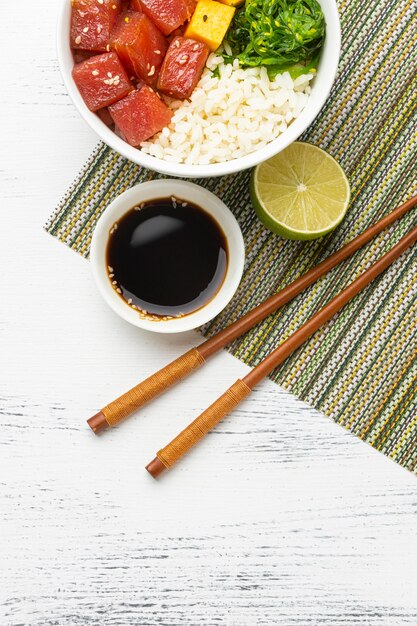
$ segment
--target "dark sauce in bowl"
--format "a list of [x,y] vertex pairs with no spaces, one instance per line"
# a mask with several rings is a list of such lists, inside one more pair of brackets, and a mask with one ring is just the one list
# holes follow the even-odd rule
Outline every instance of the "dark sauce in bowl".
[[140,314],[155,320],[179,317],[192,313],[208,304],[221,288],[227,272],[228,252],[225,235],[217,222],[199,206],[172,197],[152,200],[135,207],[122,216],[110,231],[106,254],[109,278],[115,291],[134,309]]

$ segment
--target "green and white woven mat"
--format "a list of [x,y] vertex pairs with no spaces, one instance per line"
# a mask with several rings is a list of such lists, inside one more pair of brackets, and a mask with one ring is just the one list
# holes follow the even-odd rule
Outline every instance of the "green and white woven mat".
[[[284,241],[264,228],[253,213],[248,194],[249,171],[222,178],[196,181],[221,197],[236,215],[244,234],[247,256],[244,277],[235,298],[223,313],[201,330],[206,336],[214,333],[293,280],[358,234],[376,220],[417,192],[416,160],[417,126],[417,31],[416,4],[407,0],[341,0],[339,4],[343,33],[343,51],[338,76],[330,97],[320,115],[302,138],[329,151],[345,168],[352,186],[352,202],[346,218],[336,232],[323,239],[308,243]],[[272,379],[413,472],[417,472],[417,251],[416,245],[271,375]],[[135,166],[104,145],[99,145],[47,224],[47,231],[84,256],[88,256],[92,232],[99,216],[113,198],[134,184],[160,176]],[[415,210],[282,309],[230,346],[230,352],[252,367],[400,239],[417,221]]]

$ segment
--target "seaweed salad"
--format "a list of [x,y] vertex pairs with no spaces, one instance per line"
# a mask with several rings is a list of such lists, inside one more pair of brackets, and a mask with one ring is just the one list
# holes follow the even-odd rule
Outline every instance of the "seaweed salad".
[[226,40],[233,54],[225,54],[225,59],[231,61],[236,57],[242,67],[266,66],[271,78],[277,73],[287,70],[294,76],[314,70],[317,66],[321,49],[324,42],[326,25],[322,10],[317,0],[246,0],[245,5],[237,11],[227,34]]

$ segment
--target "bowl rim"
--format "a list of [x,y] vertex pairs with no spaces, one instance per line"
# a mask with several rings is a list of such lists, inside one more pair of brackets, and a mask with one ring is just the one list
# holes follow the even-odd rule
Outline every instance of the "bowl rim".
[[[141,329],[159,333],[179,333],[195,329],[216,317],[227,305],[234,295],[240,283],[243,274],[245,258],[245,247],[242,233],[236,218],[227,206],[217,196],[207,189],[194,183],[177,179],[158,179],[138,184],[128,189],[114,199],[100,216],[93,233],[90,250],[90,259],[94,280],[99,292],[113,311],[126,321]],[[181,318],[158,321],[143,319],[116,293],[111,285],[107,272],[106,251],[109,230],[113,224],[137,204],[152,199],[174,196],[197,204],[215,220],[224,233],[228,247],[228,264],[225,278],[216,295],[205,305],[196,311]]]
[[[319,0],[326,17],[326,39],[318,71],[308,103],[298,118],[294,120],[285,132],[262,148],[245,156],[224,162],[205,165],[192,165],[172,163],[144,153],[140,149],[130,146],[102,122],[98,116],[87,108],[71,76],[73,62],[69,39],[70,0],[61,0],[57,24],[57,36],[56,41],[59,66],[63,80],[71,99],[82,117],[101,139],[105,143],[127,159],[137,164],[166,175],[187,178],[196,178],[215,177],[230,174],[250,168],[268,159],[284,149],[299,137],[310,125],[320,112],[333,86],[339,62],[341,45],[341,29],[336,0]],[[324,59],[326,64],[320,73],[320,68],[324,63]],[[71,58],[71,67],[69,67],[69,58]]]

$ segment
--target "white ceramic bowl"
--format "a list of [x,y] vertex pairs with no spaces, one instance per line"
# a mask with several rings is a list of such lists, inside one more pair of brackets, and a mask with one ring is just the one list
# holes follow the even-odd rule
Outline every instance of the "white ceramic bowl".
[[[224,203],[211,192],[195,184],[174,179],[152,181],[140,184],[124,192],[112,202],[99,219],[92,238],[90,257],[95,282],[100,292],[107,303],[120,317],[134,325],[143,329],[161,333],[176,333],[191,330],[209,321],[222,311],[232,298],[240,282],[243,272],[245,255],[244,242],[240,228],[234,216]],[[141,317],[116,293],[111,284],[107,273],[106,250],[110,230],[115,222],[136,205],[153,199],[171,196],[188,201],[199,206],[214,218],[224,233],[228,246],[228,265],[224,282],[213,299],[200,309],[183,317],[164,321],[154,321]]]
[[301,114],[289,127],[287,131],[258,151],[243,157],[221,163],[202,165],[188,165],[171,163],[146,154],[126,143],[104,124],[97,115],[88,110],[72,78],[72,71],[74,63],[69,42],[71,0],[61,0],[57,37],[58,59],[65,85],[76,107],[84,119],[104,142],[131,161],[148,168],[171,176],[196,178],[226,175],[252,167],[278,153],[298,138],[312,122],[324,105],[334,81],[340,54],[340,26],[336,0],[319,0],[324,13],[327,27],[326,38],[317,75],[313,82],[311,95],[305,108]]

